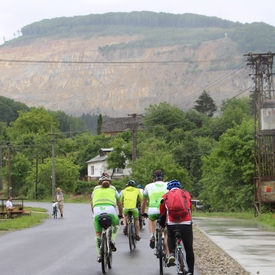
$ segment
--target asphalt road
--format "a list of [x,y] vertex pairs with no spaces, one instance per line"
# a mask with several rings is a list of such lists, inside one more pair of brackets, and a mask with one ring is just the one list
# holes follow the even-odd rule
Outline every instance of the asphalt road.
[[[65,204],[64,211],[64,219],[58,215],[58,219],[49,218],[42,224],[35,227],[6,234],[0,236],[0,270],[1,274],[10,275],[50,275],[54,274],[77,275],[97,275],[102,274],[101,265],[96,262],[97,258],[95,246],[95,236],[92,221],[91,209],[89,204]],[[141,234],[141,241],[137,243],[137,248],[132,252],[130,252],[127,238],[122,232],[122,225],[116,240],[117,251],[113,255],[113,268],[107,274],[120,275],[137,275],[141,274],[148,275],[159,275],[158,260],[154,255],[154,251],[149,247],[149,233],[147,223]],[[24,206],[38,206],[46,209],[51,213],[52,203],[36,203],[26,202]],[[164,268],[164,274],[169,275],[176,274],[176,267]],[[197,270],[194,275],[199,275]]]

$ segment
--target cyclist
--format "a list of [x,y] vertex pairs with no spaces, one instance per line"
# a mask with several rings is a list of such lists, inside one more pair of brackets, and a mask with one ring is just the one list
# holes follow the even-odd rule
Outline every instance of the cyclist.
[[[156,220],[158,219],[160,212],[160,208],[159,210],[161,198],[167,191],[167,182],[164,182],[164,174],[161,170],[157,170],[153,172],[153,182],[146,185],[143,194],[143,198],[141,208],[141,215],[149,218],[149,222],[148,222],[150,234],[150,246],[153,250],[155,247],[155,237],[154,235],[156,227]],[[148,213],[149,214],[145,213],[145,209],[147,202],[148,201],[149,201],[148,209]],[[166,239],[166,237],[164,241],[165,249],[167,250]],[[168,251],[165,252],[169,255]]]
[[136,236],[135,237],[138,242],[140,240],[139,231],[139,222],[138,218],[139,216],[139,212],[137,207],[137,203],[142,201],[142,196],[140,192],[136,187],[136,182],[133,180],[129,180],[125,187],[126,187],[122,192],[120,200],[123,206],[124,222],[124,227],[123,231],[126,236],[127,234],[127,218],[129,210],[132,214],[134,218]]
[[[101,262],[100,252],[101,238],[102,229],[98,221],[100,213],[107,213],[110,217],[112,221],[113,228],[112,233],[111,250],[115,252],[116,250],[115,242],[114,241],[118,233],[119,219],[122,218],[122,206],[119,200],[119,195],[115,187],[111,183],[112,181],[110,177],[107,173],[103,173],[99,180],[98,185],[94,189],[91,198],[92,199],[91,204],[91,208],[93,213],[94,221],[94,226],[96,234],[95,240],[96,242],[96,246],[98,257],[98,262]],[[116,211],[116,206],[118,206],[119,213],[118,217]]]
[[[193,240],[193,234],[191,214],[192,210],[192,206],[190,194],[186,191],[185,191],[188,201],[188,207],[190,210],[189,214],[183,216],[179,222],[171,222],[169,215],[169,209],[166,208],[164,202],[160,206],[160,213],[162,213],[162,216],[165,217],[163,226],[166,224],[167,231],[168,237],[168,248],[171,253],[168,258],[167,263],[167,267],[174,265],[175,259],[174,253],[175,249],[175,235],[174,231],[179,230],[181,234],[181,238],[185,249],[186,255],[186,259],[189,270],[188,275],[193,275],[194,269],[194,263]],[[174,189],[181,189],[181,183],[177,180],[170,180],[167,185],[168,192]],[[163,195],[163,200],[166,195]]]

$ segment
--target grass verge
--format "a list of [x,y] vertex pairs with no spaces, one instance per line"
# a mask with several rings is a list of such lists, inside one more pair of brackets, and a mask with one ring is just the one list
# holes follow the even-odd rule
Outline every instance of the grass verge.
[[19,217],[12,219],[0,219],[0,234],[11,232],[15,230],[19,230],[36,226],[42,223],[45,219],[49,218],[49,214],[46,213],[47,209],[38,208],[26,207],[25,210],[29,210],[32,211],[30,216],[28,215],[23,215]]

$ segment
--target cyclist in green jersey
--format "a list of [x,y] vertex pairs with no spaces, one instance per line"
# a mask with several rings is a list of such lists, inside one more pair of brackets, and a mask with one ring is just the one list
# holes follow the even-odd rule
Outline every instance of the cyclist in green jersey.
[[[141,208],[141,215],[149,218],[149,222],[148,222],[150,234],[150,246],[152,249],[155,248],[155,237],[154,235],[156,227],[156,221],[159,216],[160,212],[159,208],[160,206],[160,202],[162,197],[167,191],[167,182],[164,182],[164,174],[161,170],[157,170],[153,172],[153,182],[149,184],[146,185],[143,194],[143,198]],[[146,212],[145,214],[145,209],[147,202],[148,201],[149,201],[148,211],[148,215]],[[165,235],[165,247],[167,250],[166,240],[167,242],[166,233]]]
[[[96,246],[98,257],[98,262],[101,262],[100,253],[101,237],[102,229],[100,225],[98,220],[101,213],[107,213],[111,219],[113,227],[112,234],[112,238],[111,247],[112,251],[116,251],[116,249],[114,241],[118,233],[119,225],[119,219],[122,218],[122,206],[119,200],[119,195],[115,187],[111,185],[111,179],[107,173],[103,173],[99,181],[99,185],[94,188],[91,198],[92,200],[91,204],[91,208],[93,213],[94,221],[94,226],[96,234],[95,240],[96,242]],[[119,214],[117,216],[116,207],[118,205]]]
[[120,200],[123,206],[124,222],[124,227],[123,231],[126,236],[127,232],[127,215],[129,211],[131,212],[134,218],[136,236],[135,236],[137,241],[141,240],[140,239],[139,232],[139,222],[138,218],[139,216],[139,212],[137,207],[137,203],[142,201],[142,197],[141,193],[137,187],[136,189],[136,183],[134,180],[130,180],[126,185],[126,187],[122,192]]

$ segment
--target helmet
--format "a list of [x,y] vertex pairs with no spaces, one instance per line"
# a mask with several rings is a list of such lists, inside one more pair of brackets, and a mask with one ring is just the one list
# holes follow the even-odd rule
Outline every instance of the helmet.
[[110,176],[106,173],[102,173],[101,178],[100,176],[99,181],[106,181],[104,180],[108,181],[112,181]]
[[132,180],[128,181],[128,183],[126,185],[126,187],[131,186],[135,187],[136,186],[136,182],[133,180]]
[[139,185],[138,183],[137,188],[142,189],[143,189],[143,187],[140,183]]
[[164,173],[160,170],[155,170],[153,173],[153,179],[156,180],[163,180],[164,178]]
[[177,180],[172,180],[170,181],[169,181],[167,185],[167,189],[170,190],[173,188],[181,188],[181,183]]

